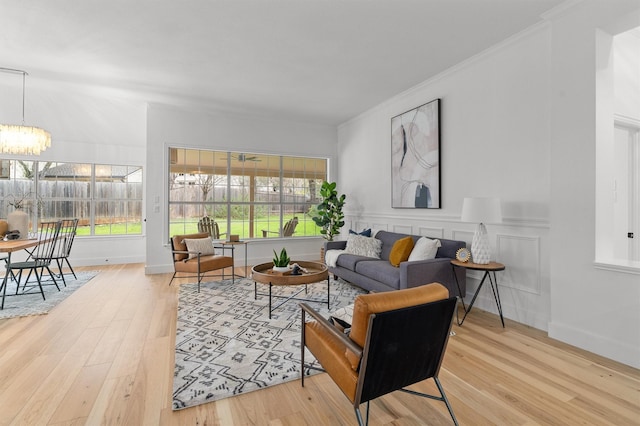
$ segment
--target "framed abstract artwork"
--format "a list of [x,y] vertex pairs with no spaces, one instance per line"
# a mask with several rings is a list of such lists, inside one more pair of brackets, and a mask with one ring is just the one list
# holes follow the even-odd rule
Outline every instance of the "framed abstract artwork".
[[440,99],[437,99],[391,118],[392,208],[441,208],[440,175]]

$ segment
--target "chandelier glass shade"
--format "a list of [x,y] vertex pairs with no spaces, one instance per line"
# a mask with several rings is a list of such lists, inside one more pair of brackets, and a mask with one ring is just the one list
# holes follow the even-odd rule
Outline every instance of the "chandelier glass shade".
[[51,145],[51,136],[49,132],[41,128],[21,125],[12,125],[0,124],[0,153],[5,154],[15,154],[38,155]]
[[0,67],[0,71],[14,73],[22,74],[22,125],[8,124],[0,124],[0,154],[38,155],[51,145],[51,134],[42,128],[25,125],[24,113],[25,109],[25,81],[27,73],[26,71]]

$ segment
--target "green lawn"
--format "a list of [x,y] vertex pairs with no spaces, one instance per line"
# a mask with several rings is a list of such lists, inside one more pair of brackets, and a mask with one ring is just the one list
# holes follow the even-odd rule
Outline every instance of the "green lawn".
[[[114,224],[95,225],[95,235],[140,235],[142,231],[142,227],[141,223],[118,223]],[[301,219],[293,236],[320,236],[319,228],[310,220]],[[170,235],[186,233],[194,233],[198,232],[197,227],[198,217],[185,221],[184,228],[182,223],[171,224],[170,229]],[[275,222],[265,222],[258,220],[254,228],[255,238],[262,238],[262,230],[269,230],[268,237],[278,237],[279,223]],[[239,221],[235,222],[231,221],[231,231],[227,234],[236,234],[241,236],[241,238],[248,238],[249,232],[249,223]],[[90,236],[90,226],[79,226],[77,230],[77,235],[84,236]],[[294,216],[289,214],[283,218],[285,223]],[[227,219],[218,219],[218,224],[224,224]],[[221,229],[221,232],[225,233],[225,229]]]
[[[220,218],[216,220],[220,226],[220,231],[226,235],[231,234],[235,234],[240,235],[240,238],[248,238],[249,234],[249,223],[240,221],[231,221],[231,230],[227,233],[225,228],[226,218]],[[263,230],[270,231],[267,236],[273,238],[278,237],[279,227],[279,222],[269,222],[257,220],[254,226],[254,238],[263,238]],[[296,215],[301,220],[297,226],[295,231],[294,236],[320,236],[319,228],[310,220],[304,220],[300,215]],[[197,227],[198,218],[194,218],[184,222],[184,228],[182,223],[171,224],[170,229],[170,235],[186,233],[194,233],[198,232]],[[286,215],[283,218],[284,224],[295,215]]]
[[[142,227],[140,223],[118,223],[112,224],[95,225],[95,235],[140,235],[142,231]],[[77,235],[84,236],[90,236],[90,226],[78,226],[77,231]]]

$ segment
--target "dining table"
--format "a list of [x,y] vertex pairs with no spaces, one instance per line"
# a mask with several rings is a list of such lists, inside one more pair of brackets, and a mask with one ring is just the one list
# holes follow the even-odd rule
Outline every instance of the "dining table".
[[41,241],[38,239],[20,239],[16,240],[7,240],[9,241],[0,240],[0,253],[6,253],[8,257],[4,258],[6,270],[0,289],[2,292],[2,300],[0,306],[0,310],[4,309],[4,305],[8,280],[11,273],[11,261],[12,253],[19,251],[28,249],[39,245]]

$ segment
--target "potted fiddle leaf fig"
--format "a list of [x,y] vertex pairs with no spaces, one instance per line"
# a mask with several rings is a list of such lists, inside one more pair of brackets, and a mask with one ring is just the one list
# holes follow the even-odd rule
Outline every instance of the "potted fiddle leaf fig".
[[289,270],[290,257],[289,257],[285,248],[282,249],[279,255],[275,250],[273,250],[274,254],[273,263],[273,271],[280,272],[285,272]]
[[333,241],[334,237],[339,234],[342,226],[344,226],[344,218],[343,209],[345,202],[346,194],[338,195],[335,182],[328,182],[324,181],[319,192],[322,197],[322,202],[317,206],[315,215],[311,218],[320,229],[322,236],[328,241]]

